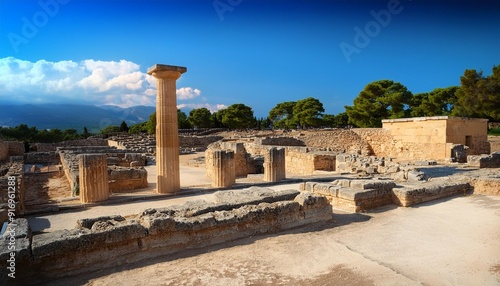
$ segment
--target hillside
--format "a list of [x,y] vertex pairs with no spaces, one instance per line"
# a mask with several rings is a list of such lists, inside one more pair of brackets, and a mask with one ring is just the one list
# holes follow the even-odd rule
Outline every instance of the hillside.
[[127,108],[123,108],[115,106],[101,106],[66,104],[28,104],[24,105],[0,105],[0,126],[6,126],[11,127],[26,124],[31,127],[34,126],[40,129],[52,129],[57,128],[62,130],[72,128],[80,132],[85,126],[91,132],[96,132],[105,127],[111,125],[118,125],[124,120],[129,126],[142,122],[147,121],[150,115],[155,111],[155,107],[147,106],[135,106]]

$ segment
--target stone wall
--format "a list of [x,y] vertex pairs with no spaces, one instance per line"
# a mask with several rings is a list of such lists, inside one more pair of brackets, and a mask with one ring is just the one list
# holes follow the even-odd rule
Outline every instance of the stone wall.
[[445,116],[437,116],[435,117],[424,117],[383,120],[383,129],[387,130],[389,135],[388,139],[378,143],[374,140],[367,140],[371,144],[375,154],[380,157],[394,157],[399,159],[418,160],[426,160],[430,159],[439,160],[447,160],[451,158],[452,148],[454,144],[459,144],[468,146],[468,155],[489,153],[489,145],[487,141],[487,119],[479,119],[457,118]]
[[308,148],[304,147],[287,147],[286,149],[285,166],[287,175],[304,176],[308,176],[313,175],[314,171],[318,170],[327,171],[335,171],[336,153],[332,152],[322,151],[314,151],[310,152]]
[[369,145],[352,129],[333,129],[326,131],[320,131],[309,133],[305,133],[298,138],[303,141],[307,147],[319,149],[326,151],[330,151],[338,153],[343,153],[358,154],[371,155],[372,152]]
[[493,195],[499,196],[497,195],[500,195],[500,177],[496,177],[498,178],[475,178],[471,179],[470,184],[473,186],[475,195],[476,194]]
[[372,156],[366,156],[347,154],[339,154],[336,158],[336,171],[340,173],[365,173],[370,174],[381,173],[379,174],[395,173],[400,171],[400,164],[396,162],[391,158],[378,157]]
[[128,191],[148,187],[147,175],[147,171],[142,167],[137,168],[123,167],[110,166],[108,169],[109,191],[113,192],[117,192]]
[[30,144],[30,147],[38,152],[52,152],[56,151],[58,147],[64,147],[87,146],[108,146],[107,140],[99,138],[90,138],[86,139],[81,139],[65,141],[57,143],[36,143]]
[[55,152],[30,152],[24,154],[24,160],[25,164],[41,164],[56,165],[60,164],[60,155]]
[[[23,168],[24,164],[21,157],[16,157],[22,160],[14,160],[10,163],[1,167],[2,171],[2,175],[0,177],[0,224],[8,220],[9,204],[9,199],[13,199],[15,203],[15,215],[19,216],[21,211],[25,210],[24,200],[25,202],[25,194],[24,181]],[[14,193],[14,198],[8,196],[13,193],[9,193],[9,187],[13,187],[15,192]],[[15,185],[9,185],[9,182],[14,182],[8,178],[13,176],[15,177]]]
[[[119,135],[108,138],[108,145],[111,146],[116,147],[119,149],[125,149],[131,151],[154,155],[156,148],[156,142],[155,135],[141,134],[136,134],[132,135]],[[209,136],[191,136],[179,135],[179,146],[183,148],[199,150],[203,151],[207,148],[209,144],[223,139],[223,136],[217,136],[213,135]]]
[[0,141],[0,162],[3,161],[8,161],[10,156],[22,156],[25,152],[24,142],[13,141]]
[[[216,195],[217,201],[213,203],[203,201],[189,202],[184,205],[155,209],[148,209],[138,215],[125,218],[120,216],[111,216],[79,220],[77,228],[69,230],[61,230],[32,236],[26,219],[16,221],[18,230],[16,266],[23,270],[16,272],[16,282],[21,283],[45,282],[51,279],[98,271],[110,267],[114,267],[194,248],[198,248],[261,234],[272,233],[313,223],[330,220],[332,216],[331,207],[325,197],[309,193],[300,193],[294,190],[282,191],[274,191],[262,188],[255,188],[246,193],[236,192]],[[9,254],[7,247],[8,239],[0,239],[0,267],[5,270]],[[1,271],[0,276],[0,285],[8,282],[7,271]]]
[[391,180],[376,180],[378,179],[364,180],[341,179],[328,183],[305,182],[300,185],[300,189],[325,196],[329,200],[333,207],[351,212],[359,212],[391,204],[406,207],[433,200],[458,194],[463,194],[470,191],[471,186],[468,182],[462,181],[447,181],[410,183],[400,185]]
[[[113,167],[133,167],[140,168],[146,164],[146,156],[141,153],[128,153],[127,151],[118,149],[116,147],[104,146],[80,146],[78,147],[58,147],[57,153],[59,154],[64,173],[69,183],[72,188],[79,183],[78,173],[79,175],[78,156],[80,154],[106,154],[108,169]],[[118,182],[118,179],[114,179],[114,182],[112,182],[113,190],[118,191],[118,186],[127,186],[125,190],[129,190],[128,186],[137,186],[137,188],[142,188],[143,184],[141,178],[141,183],[135,181],[134,178],[129,184],[125,181]],[[123,176],[119,176],[120,180],[127,180],[127,178]]]
[[500,152],[495,152],[489,155],[477,155],[479,156],[473,155],[467,156],[467,161],[469,165],[473,167],[484,168],[500,168]]

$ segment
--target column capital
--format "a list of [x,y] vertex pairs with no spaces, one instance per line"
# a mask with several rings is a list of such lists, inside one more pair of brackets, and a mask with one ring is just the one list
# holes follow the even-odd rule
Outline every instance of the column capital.
[[152,75],[157,78],[171,78],[176,79],[180,77],[182,73],[186,73],[187,69],[186,67],[167,65],[161,64],[155,64],[155,65],[149,68],[147,72],[148,74]]

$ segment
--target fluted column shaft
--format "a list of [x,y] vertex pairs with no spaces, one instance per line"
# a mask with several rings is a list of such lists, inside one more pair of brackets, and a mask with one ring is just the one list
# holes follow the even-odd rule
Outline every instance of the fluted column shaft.
[[264,181],[275,182],[282,180],[286,177],[285,158],[285,149],[273,147],[273,148],[268,149],[264,156]]
[[176,95],[176,81],[187,69],[183,67],[161,65],[155,65],[148,70],[148,74],[153,75],[157,80],[156,120],[156,155],[157,177],[157,193],[177,193],[180,189],[179,156],[179,146]]
[[107,160],[105,154],[83,154],[79,155],[79,183],[80,201],[83,203],[90,203],[104,201],[109,198],[109,190],[108,179]]

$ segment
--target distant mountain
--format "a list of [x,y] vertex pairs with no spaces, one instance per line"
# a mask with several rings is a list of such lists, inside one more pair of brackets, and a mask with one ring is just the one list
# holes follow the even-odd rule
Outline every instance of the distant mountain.
[[123,120],[130,126],[148,120],[150,115],[155,111],[155,107],[147,106],[135,106],[127,108],[123,108],[109,105],[101,106],[66,104],[28,104],[24,105],[0,105],[0,126],[6,126],[13,127],[22,124],[26,124],[31,127],[34,126],[40,129],[52,129],[57,128],[62,130],[71,128],[81,132],[85,126],[91,132],[96,132],[105,127],[111,125],[119,125]]

